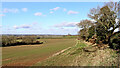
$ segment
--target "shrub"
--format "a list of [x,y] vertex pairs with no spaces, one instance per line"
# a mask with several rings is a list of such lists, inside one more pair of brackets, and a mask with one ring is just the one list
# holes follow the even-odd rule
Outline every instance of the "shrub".
[[37,41],[36,37],[27,36],[22,38],[22,43],[30,44],[35,43],[36,39]]
[[120,49],[120,39],[118,38],[116,38],[112,40],[112,43],[113,49]]
[[16,37],[12,36],[2,36],[2,46],[8,46],[9,45],[10,46],[16,44],[17,40],[16,42]]
[[2,38],[2,47],[9,46],[21,45],[30,44],[42,44],[44,42],[36,41],[37,40],[36,36],[23,36],[20,38],[16,37],[18,36],[13,36],[9,35],[11,36],[3,35]]
[[92,37],[95,33],[95,26],[93,26],[89,28],[88,32],[89,34],[88,39],[92,38]]

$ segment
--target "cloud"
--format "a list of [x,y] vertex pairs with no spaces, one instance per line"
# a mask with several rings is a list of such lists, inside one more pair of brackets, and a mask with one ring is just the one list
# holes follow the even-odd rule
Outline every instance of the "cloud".
[[24,12],[27,12],[28,9],[26,8],[22,8],[23,13]]
[[22,25],[21,28],[30,28],[32,26],[30,25]]
[[66,7],[65,9],[64,7],[63,11],[67,11]]
[[22,28],[26,29],[30,28],[34,28],[35,25],[35,29],[38,24],[37,22],[32,22],[34,23],[28,24],[17,25],[13,26],[14,29],[18,29]]
[[117,28],[113,31],[116,32],[120,31],[119,30],[119,28]]
[[4,8],[2,12],[5,13],[12,12],[10,13],[15,13],[19,12],[19,10],[15,8],[16,9],[12,8],[13,9]]
[[54,27],[76,27],[76,24],[80,22],[65,22],[58,24],[54,25]]
[[59,9],[61,7],[57,7],[49,10],[54,10],[55,11]]
[[119,19],[115,19],[116,22],[119,22]]
[[25,25],[15,26],[17,25],[13,26],[16,30],[17,29],[24,28],[26,28],[24,29],[31,28],[31,25],[27,25],[23,24]]
[[50,13],[55,13],[52,11],[50,11]]
[[68,14],[78,14],[79,12],[74,11],[70,10],[69,12],[68,10]]
[[47,15],[43,15],[41,12],[37,12],[33,14],[36,16],[45,16]]
[[0,16],[5,16],[5,14],[0,14]]
[[92,19],[93,20],[89,20],[94,23],[94,22],[98,22],[96,20]]
[[2,26],[3,25],[0,25],[0,29]]
[[14,27],[13,25],[13,28],[18,29],[21,27],[15,25]]
[[[89,20],[92,21],[93,23],[98,21],[95,21],[97,20],[92,19],[93,20]],[[115,19],[116,22],[120,21],[118,20],[120,19]]]
[[40,12],[38,12],[33,15],[37,16],[42,16],[42,13]]
[[64,35],[69,33],[72,34],[78,34],[76,33],[80,30],[76,27],[70,28],[59,27],[61,28],[54,28],[54,27],[46,30],[43,30],[42,34],[44,31],[45,34],[49,34],[47,33],[51,34]]

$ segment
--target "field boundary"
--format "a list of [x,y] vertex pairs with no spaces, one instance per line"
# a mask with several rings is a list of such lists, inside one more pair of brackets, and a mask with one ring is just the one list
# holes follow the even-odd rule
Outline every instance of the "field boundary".
[[[48,59],[61,54],[68,50],[72,48],[73,47],[69,47],[67,48],[62,50],[58,52],[47,58]],[[79,42],[80,41],[76,39],[76,43],[75,46],[77,46],[77,45]]]

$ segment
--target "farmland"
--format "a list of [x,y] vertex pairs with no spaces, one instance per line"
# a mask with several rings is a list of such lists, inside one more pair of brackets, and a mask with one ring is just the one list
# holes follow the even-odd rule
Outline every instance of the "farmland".
[[[0,16],[5,16],[3,19],[4,24],[1,27],[3,27],[2,31],[1,44],[0,48],[2,48],[2,64],[3,68],[9,67],[13,68],[15,68],[10,66],[17,66],[21,68],[21,66],[25,67],[48,66],[97,66],[117,66],[111,68],[118,68],[120,64],[120,11],[120,2],[108,2],[104,3],[100,2],[101,3],[95,2],[86,3],[72,2],[68,3],[68,2],[63,3],[63,2],[57,3],[59,2],[50,3],[46,2],[42,1],[44,2],[25,3],[19,2],[21,3],[4,3],[2,12],[5,14],[0,14]],[[19,14],[18,12],[17,14],[18,10],[20,11]],[[17,13],[16,14],[12,15],[13,13]],[[7,20],[4,19],[5,17]],[[90,6],[85,6],[88,5]],[[84,7],[84,12],[83,10]]]
[[59,51],[64,49],[75,45],[76,44],[76,40],[74,39],[41,39],[39,40],[44,42],[43,44],[29,45],[12,46],[8,47],[3,47],[2,50],[2,65],[4,66],[8,65],[6,66],[30,66],[38,62],[38,61],[42,61],[44,60],[53,54],[57,52],[59,52]]
[[117,66],[118,62],[117,60],[118,58],[118,54],[117,56],[116,51],[111,50],[113,49],[107,48],[103,50],[97,49],[97,50],[93,52],[88,52],[83,50],[85,49],[83,48],[90,47],[91,44],[89,43],[87,43],[81,40],[78,40],[76,46],[73,46],[65,50],[60,53],[56,54],[53,56],[44,61],[36,63],[34,66]]

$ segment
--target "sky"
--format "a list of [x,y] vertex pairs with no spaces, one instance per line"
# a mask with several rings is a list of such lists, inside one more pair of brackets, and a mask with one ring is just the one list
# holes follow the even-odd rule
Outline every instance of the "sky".
[[75,25],[81,21],[81,20],[88,19],[90,20],[91,19],[87,16],[90,11],[90,9],[95,8],[99,5],[99,6],[103,6],[104,4],[104,2],[3,2],[2,5],[2,10],[0,10],[0,16],[2,19],[2,34],[49,34],[60,35],[64,35],[69,34],[76,35],[80,29]]

